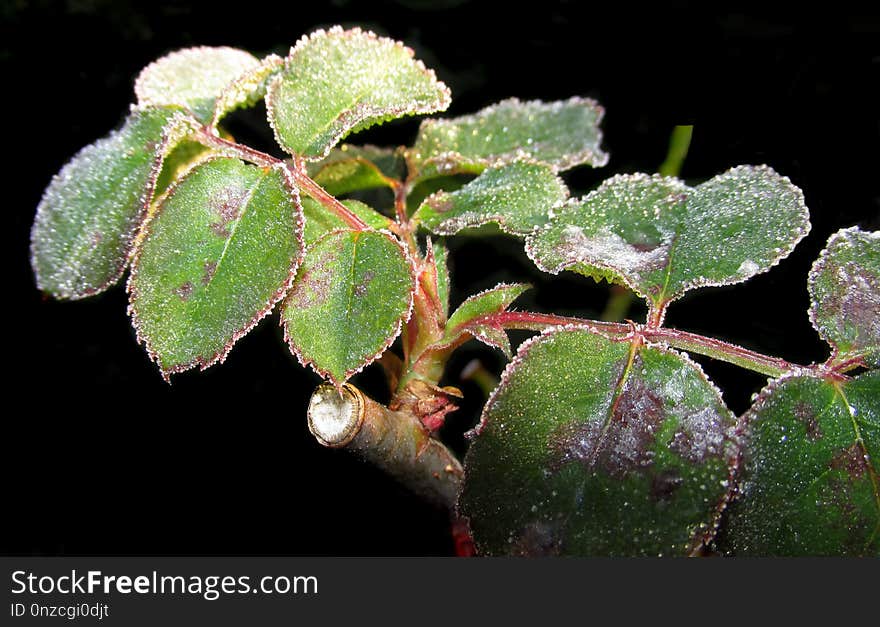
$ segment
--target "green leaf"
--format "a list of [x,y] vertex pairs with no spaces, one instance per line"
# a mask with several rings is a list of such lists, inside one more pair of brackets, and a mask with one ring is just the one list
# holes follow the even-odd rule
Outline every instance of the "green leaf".
[[418,61],[413,58],[413,51],[399,43],[356,28],[344,31],[337,26],[327,31],[320,30],[300,40],[287,57],[283,72],[270,83],[266,100],[269,118],[279,144],[290,153],[311,160],[321,159],[346,135],[395,118],[444,110],[450,102],[449,89]]
[[677,179],[639,174],[614,176],[582,199],[571,201],[558,210],[552,222],[528,238],[526,249],[529,256],[542,270],[555,274],[565,268],[591,277],[624,283],[659,308],[695,287],[724,285],[741,282],[772,267],[788,254],[810,229],[808,212],[799,189],[767,166],[738,166],[696,187],[689,187]]
[[131,316],[139,337],[165,377],[198,365],[204,369],[224,359],[236,341],[268,313],[290,286],[302,249],[302,216],[297,193],[283,168],[261,169],[233,158],[219,157],[196,166],[164,196],[157,212],[147,224],[135,258],[129,284]]
[[285,61],[279,56],[272,54],[261,60],[259,64],[246,70],[225,86],[215,101],[211,126],[215,126],[226,114],[238,108],[251,107],[264,98],[269,81],[280,71]]
[[568,194],[566,186],[549,166],[526,161],[518,161],[505,165],[488,169],[479,176],[458,190],[450,192],[442,191],[436,192],[424,200],[413,218],[435,233],[443,235],[453,235],[464,229],[496,222],[507,234],[524,235],[549,221],[554,208],[564,201]]
[[39,289],[57,298],[78,299],[101,292],[121,277],[129,261],[134,238],[146,214],[164,155],[189,131],[185,116],[179,111],[168,109],[148,109],[133,112],[122,128],[84,148],[52,179],[39,204],[31,233],[31,260]]
[[739,497],[731,504],[725,532],[721,537],[721,548],[726,552],[741,555],[779,556],[806,555],[847,555],[880,556],[880,492],[877,485],[880,472],[880,372],[874,371],[845,382],[833,382],[807,376],[787,375],[770,383],[744,418],[749,434],[744,447],[739,480]]
[[437,271],[437,282],[438,298],[443,308],[444,315],[448,315],[449,307],[450,277],[448,263],[449,252],[444,239],[442,237],[432,241],[429,239],[433,257]]
[[427,120],[422,123],[416,142],[410,153],[410,159],[421,178],[458,172],[480,173],[487,166],[511,161],[524,155],[534,160],[549,164],[556,170],[565,170],[584,163],[599,168],[607,163],[608,157],[600,148],[602,136],[599,126],[605,111],[597,103],[589,99],[575,97],[568,100],[546,103],[539,101],[522,102],[516,99],[505,100],[474,114],[446,120]]
[[402,179],[402,164],[395,151],[371,146],[360,147],[346,144],[332,150],[322,161],[307,163],[307,174],[333,196],[338,196],[356,191],[383,187],[394,188],[394,179]]
[[[207,124],[214,122],[215,105],[228,86],[241,76],[252,72],[260,66],[260,61],[252,55],[244,51],[228,47],[195,47],[175,51],[153,62],[140,73],[134,85],[139,106],[180,106],[186,108],[202,123]],[[238,99],[226,94],[224,98],[225,106]]]
[[415,279],[413,267],[403,247],[390,234],[374,231],[357,231],[341,230],[328,233],[308,248],[295,282],[283,305],[282,322],[291,350],[303,365],[310,365],[318,374],[331,379],[338,387],[351,376],[381,355],[398,335],[411,310]]
[[840,362],[859,357],[868,365],[874,367],[880,366],[880,232],[865,232],[856,227],[841,230],[831,236],[826,247],[814,264],[809,276],[809,289],[811,297],[810,319],[822,338],[832,345],[835,351],[835,361]]
[[481,319],[492,314],[499,314],[507,310],[516,299],[532,286],[525,284],[502,284],[474,295],[465,300],[452,315],[447,322],[445,335],[440,344],[451,345],[464,336],[469,335],[489,345],[501,349],[509,359],[512,355],[509,340],[502,325]]
[[161,170],[156,180],[154,192],[154,198],[159,198],[174,182],[183,177],[188,170],[205,160],[216,155],[215,151],[196,141],[184,140],[168,153],[163,162]]
[[[308,197],[302,197],[301,201],[305,218],[304,238],[306,246],[310,246],[324,235],[332,231],[348,228],[347,224],[335,214],[326,209],[318,202]],[[392,223],[390,219],[376,211],[364,203],[356,200],[342,200],[342,204],[371,228],[378,230],[388,229]]]
[[698,366],[682,355],[660,347],[636,348],[628,341],[613,341],[585,329],[557,328],[522,344],[487,404],[465,460],[465,483],[459,502],[460,513],[468,518],[478,552],[491,555],[519,554],[602,555],[686,555],[698,548],[712,535],[727,499],[729,478],[736,458],[735,419]]

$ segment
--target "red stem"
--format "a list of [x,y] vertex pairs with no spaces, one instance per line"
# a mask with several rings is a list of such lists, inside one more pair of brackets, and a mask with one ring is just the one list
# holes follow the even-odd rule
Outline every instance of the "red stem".
[[502,327],[506,329],[521,329],[541,331],[553,326],[565,326],[570,325],[600,330],[621,339],[630,336],[643,338],[649,342],[664,343],[679,349],[700,354],[731,363],[774,377],[795,370],[811,370],[819,372],[823,377],[835,377],[842,376],[838,369],[833,372],[823,365],[801,366],[776,357],[769,356],[720,340],[684,331],[668,328],[652,328],[648,326],[579,319],[577,318],[528,312],[505,311],[500,313],[490,314],[473,320],[470,324],[488,324]]
[[211,129],[203,128],[196,133],[195,138],[204,145],[233,153],[245,160],[259,166],[269,168],[281,166],[287,170],[299,188],[345,222],[348,226],[354,230],[360,231],[368,229],[367,225],[307,175],[300,160],[295,157],[292,165],[268,154],[220,137],[214,133]]

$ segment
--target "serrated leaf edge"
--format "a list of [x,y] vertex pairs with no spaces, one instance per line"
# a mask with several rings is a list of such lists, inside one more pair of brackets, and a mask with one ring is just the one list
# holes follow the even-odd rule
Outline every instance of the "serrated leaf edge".
[[[194,119],[199,119],[185,101],[153,102],[141,93],[143,84],[149,74],[158,65],[174,60],[178,57],[185,57],[194,53],[223,51],[227,52],[242,53],[250,56],[255,64],[251,71],[259,65],[260,60],[245,50],[228,46],[194,46],[175,50],[155,60],[142,69],[135,80],[134,90],[137,101],[136,107],[162,106],[178,106],[188,111]],[[215,112],[217,102],[227,86],[215,100]]]
[[[96,287],[72,294],[54,294],[45,289],[41,283],[39,275],[35,272],[36,285],[41,292],[46,293],[59,300],[80,300],[103,292],[118,282],[133,261],[138,235],[148,215],[156,185],[165,158],[176,145],[190,133],[193,119],[181,112],[176,112],[164,127],[158,147],[155,151],[150,173],[147,180],[147,185],[141,196],[141,207],[136,225],[127,236],[128,241],[117,269],[105,282]],[[31,267],[36,269],[36,243],[34,235],[43,206],[50,188],[63,177],[65,170],[85,151],[101,141],[109,139],[123,130],[124,124],[119,128],[78,150],[52,178],[44,191],[37,208],[37,214],[30,232],[31,239],[29,248]],[[148,111],[155,107],[138,107],[132,106],[129,115]]]
[[[467,220],[458,229],[447,229],[442,226],[450,220],[444,220],[434,227],[429,227],[420,221],[419,224],[436,235],[443,236],[452,236],[467,228],[475,228],[494,223],[506,234],[518,237],[527,237],[531,235],[509,227],[504,213],[485,217],[474,215],[476,221]],[[555,210],[561,207],[570,201],[570,190],[558,173],[550,169],[550,171],[561,190],[563,198],[549,207],[547,213],[548,218],[552,219]],[[491,168],[508,166],[520,163],[542,167],[549,167],[547,163],[536,160],[522,153],[512,160],[490,165],[481,174]],[[456,193],[437,190],[424,199],[412,217],[417,220],[416,216],[423,207],[442,195]],[[541,226],[535,226],[532,233],[540,230]]]
[[[299,363],[305,368],[310,368],[317,374],[323,378],[331,381],[334,386],[340,390],[349,379],[380,358],[394,342],[400,334],[404,325],[408,322],[413,312],[417,275],[414,262],[406,247],[388,230],[364,229],[363,232],[379,233],[384,235],[396,244],[403,254],[410,272],[410,286],[409,303],[404,313],[398,318],[395,329],[378,351],[374,355],[363,358],[361,365],[344,371],[342,379],[338,379],[329,371],[318,366],[313,359],[306,357],[296,345],[288,330],[283,313],[286,303],[282,304],[282,314],[280,318],[280,325],[283,330],[283,339]],[[351,233],[350,229],[341,228],[329,231],[313,242],[310,248],[316,245],[324,239],[339,233]]]
[[[708,180],[703,184],[727,178],[734,177],[736,172],[743,170],[768,172],[783,183],[788,185],[798,198],[801,220],[794,239],[788,241],[776,252],[765,266],[758,267],[753,271],[725,279],[710,279],[699,277],[686,281],[675,291],[663,294],[663,303],[667,304],[681,297],[689,290],[704,287],[718,287],[742,283],[755,276],[769,271],[790,255],[799,242],[808,235],[811,229],[808,210],[806,206],[802,190],[793,184],[787,176],[781,175],[768,165],[740,165],[732,168]],[[580,263],[610,272],[621,283],[646,300],[652,301],[652,297],[640,290],[632,279],[624,274],[616,267],[600,261],[572,260],[553,266],[546,265],[536,255],[534,239],[542,230],[546,230],[557,224],[552,222],[528,235],[525,246],[526,254],[538,268],[545,272],[555,275]],[[656,174],[633,173],[615,175],[606,180],[594,191],[579,199],[570,199],[567,204],[585,203],[591,195],[611,184],[620,181],[651,181],[661,180],[677,182],[685,192],[699,189],[702,184],[695,187],[689,187],[682,181],[674,177],[666,177]]]
[[814,288],[820,274],[829,260],[832,245],[836,244],[838,240],[848,240],[851,235],[859,235],[880,240],[880,231],[863,231],[858,225],[841,229],[830,235],[825,245],[812,265],[807,278],[808,291],[810,298],[810,305],[807,310],[809,321],[822,340],[828,344],[834,352],[838,350],[837,344],[828,338],[826,328],[817,321],[819,303],[815,299]]
[[771,259],[764,267],[723,280],[712,280],[701,277],[684,282],[681,288],[666,296],[666,302],[670,302],[679,298],[690,289],[705,287],[718,287],[742,283],[755,276],[769,271],[790,255],[798,244],[810,233],[812,226],[809,219],[809,213],[802,190],[791,182],[790,178],[777,172],[771,166],[764,164],[757,165],[743,165],[735,166],[697,186],[694,190],[712,181],[721,181],[735,177],[737,172],[744,171],[762,171],[777,179],[781,183],[788,186],[797,199],[798,203],[798,215],[800,219],[797,225],[795,237],[784,242],[782,246],[775,250]]
[[[578,96],[574,96],[565,100],[557,101],[544,101],[539,99],[524,101],[514,97],[505,99],[492,104],[477,112],[452,118],[423,120],[417,134],[421,134],[423,128],[430,126],[446,126],[461,122],[479,122],[482,117],[504,107],[511,106],[541,106],[559,103],[565,105],[583,105],[596,112],[596,142],[597,150],[588,149],[575,153],[559,162],[542,161],[533,156],[526,148],[521,147],[512,152],[503,153],[487,158],[475,158],[467,157],[456,151],[445,151],[432,156],[420,162],[420,167],[414,169],[423,169],[427,165],[437,166],[441,175],[457,173],[453,167],[448,167],[439,164],[459,162],[467,169],[477,166],[493,167],[514,161],[524,156],[549,166],[554,172],[558,173],[580,165],[589,165],[595,168],[606,166],[610,156],[600,148],[604,136],[600,126],[605,114],[604,107],[594,99]],[[418,162],[413,158],[413,164]]]
[[[721,391],[707,376],[701,366],[686,354],[663,343],[643,342],[643,347],[652,349],[681,358],[684,363],[694,369],[696,373],[712,390],[720,407],[726,409],[732,429],[727,441],[724,454],[728,469],[728,485],[722,500],[717,504],[712,520],[707,522],[708,529],[702,534],[698,533],[692,536],[688,553],[693,554],[711,541],[717,532],[724,511],[729,503],[734,492],[735,480],[739,467],[742,448],[741,437],[738,429],[739,421],[723,400]],[[633,341],[634,333],[621,337],[612,337],[585,321],[584,324],[572,324],[550,327],[539,334],[524,341],[519,347],[515,356],[508,363],[501,375],[499,383],[489,396],[481,412],[480,418],[476,426],[465,434],[466,439],[472,441],[479,437],[488,424],[487,408],[492,405],[499,394],[508,387],[510,378],[525,359],[533,347],[558,334],[574,331],[585,331],[616,343]],[[458,515],[463,517],[460,505],[461,492],[455,508]],[[466,455],[464,462],[465,476],[467,476],[468,460]]]
[[[305,161],[318,161],[325,158],[333,147],[355,128],[371,117],[397,117],[435,113],[447,109],[451,101],[451,91],[442,81],[438,80],[434,70],[427,68],[421,60],[417,59],[413,50],[399,41],[379,36],[373,32],[356,27],[346,30],[337,25],[327,29],[319,29],[307,35],[302,36],[292,48],[285,60],[285,67],[293,60],[294,56],[312,41],[329,36],[342,35],[349,38],[364,36],[371,40],[391,44],[400,49],[404,50],[419,70],[435,83],[440,93],[440,98],[435,103],[412,107],[401,107],[379,108],[360,104],[350,109],[359,113],[337,131],[328,142],[322,154],[302,156]],[[295,154],[281,139],[275,124],[275,93],[284,75],[279,74],[269,83],[265,99],[268,120],[278,145],[291,154]]]
[[[137,291],[134,283],[137,273],[137,265],[142,249],[142,245],[150,233],[150,227],[155,218],[159,215],[159,211],[153,212],[141,227],[143,235],[139,236],[138,245],[132,261],[132,269],[127,282],[126,289],[129,296],[129,304],[127,308],[138,342],[143,345],[150,358],[159,368],[162,377],[169,385],[171,375],[189,370],[197,366],[203,371],[216,364],[222,364],[237,341],[246,335],[265,317],[269,314],[277,303],[282,300],[291,287],[305,252],[303,235],[304,227],[304,217],[298,188],[289,170],[279,163],[271,169],[282,173],[282,179],[288,188],[295,210],[296,222],[294,227],[299,250],[286,279],[270,298],[266,306],[256,312],[253,317],[234,333],[222,348],[210,356],[199,356],[184,364],[178,364],[166,369],[161,366],[159,357],[148,338],[144,335],[135,303],[137,299]],[[170,198],[184,179],[180,176],[169,188],[162,197]],[[198,164],[203,165],[208,162],[221,158],[230,158],[223,155],[214,155]]]
[[[237,101],[231,98],[231,94],[239,88],[243,82],[250,80],[264,72],[268,73],[260,80],[266,80],[283,65],[285,59],[275,54],[271,54],[260,60],[258,65],[246,71],[232,81],[221,91],[220,95],[216,98],[212,118],[209,124],[210,127],[215,127],[224,116],[242,106],[247,101]],[[267,84],[264,89],[268,88]]]

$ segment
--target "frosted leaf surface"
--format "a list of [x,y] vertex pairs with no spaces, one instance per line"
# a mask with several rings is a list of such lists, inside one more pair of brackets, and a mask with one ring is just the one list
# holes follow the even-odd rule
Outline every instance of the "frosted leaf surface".
[[741,282],[760,272],[764,272],[784,258],[809,231],[809,217],[801,191],[787,179],[766,166],[738,166],[696,187],[689,187],[677,179],[639,174],[614,176],[582,199],[571,201],[559,209],[551,222],[528,238],[526,251],[540,269],[553,273],[568,269],[590,276],[623,283],[658,306],[680,297],[687,290],[701,286],[716,286]]
[[641,347],[632,354],[630,342],[614,342],[584,329],[560,328],[524,343],[502,376],[502,381],[487,403],[465,460],[465,482],[458,511],[468,518],[478,552],[491,555],[686,555],[712,535],[728,495],[729,478],[737,455],[734,418],[699,367],[680,354],[663,349]]
[[555,206],[559,206],[567,197],[567,189],[563,182],[547,165],[526,161],[519,161],[485,170],[482,174],[456,191],[438,191],[426,198],[413,217],[436,234],[452,235],[463,229],[496,222],[502,230],[510,234],[525,235],[549,221]]
[[156,180],[154,198],[158,199],[172,184],[183,176],[190,169],[203,161],[218,155],[215,151],[198,142],[190,140],[183,140],[165,156],[161,170]]
[[478,173],[489,165],[513,160],[525,156],[550,165],[556,170],[565,170],[584,163],[599,168],[607,163],[608,155],[600,149],[602,134],[599,126],[605,111],[593,100],[575,97],[564,101],[548,102],[508,99],[486,108],[475,114],[449,119],[431,119],[423,122],[414,146],[410,152],[410,160],[419,172],[420,178],[459,172]]
[[239,108],[252,106],[264,98],[269,81],[278,73],[283,66],[284,60],[276,55],[269,55],[263,59],[255,66],[251,66],[224,87],[215,101],[212,122],[213,126],[228,113]]
[[174,105],[187,108],[201,123],[210,124],[214,116],[215,104],[230,84],[242,75],[260,66],[260,61],[252,55],[244,51],[227,47],[194,47],[173,52],[148,65],[139,75],[134,85],[139,106],[165,106]]
[[399,242],[386,232],[341,230],[328,233],[309,247],[292,288],[284,302],[282,313],[282,324],[291,350],[304,365],[311,365],[315,371],[340,385],[352,375],[381,355],[394,340],[411,311],[415,279],[411,262]]
[[[326,234],[332,231],[349,228],[347,224],[335,214],[329,211],[318,202],[308,197],[302,197],[301,201],[305,218],[304,238],[307,247],[309,246]],[[371,228],[378,230],[387,229],[393,223],[390,219],[376,211],[364,203],[356,200],[342,200],[342,204]]]
[[445,244],[444,238],[439,238],[431,242],[437,273],[437,281],[438,297],[443,307],[444,314],[448,315],[449,305],[450,277],[448,263],[449,251]]
[[101,292],[119,279],[128,263],[134,239],[153,196],[154,185],[164,156],[189,128],[182,112],[169,109],[147,109],[131,113],[122,128],[84,148],[53,178],[40,201],[31,234],[31,260],[39,289],[58,298],[77,299]]
[[395,150],[370,146],[357,146],[346,144],[332,150],[322,161],[307,163],[307,174],[333,196],[337,196],[355,191],[383,187],[393,188],[395,179],[400,180],[405,176],[405,168],[402,158]]
[[139,337],[165,376],[197,366],[204,368],[224,359],[234,343],[264,317],[288,289],[302,252],[302,215],[296,191],[281,168],[265,170],[231,158],[219,157],[196,166],[162,198],[158,211],[146,225],[145,235],[136,253],[129,285],[130,313]]
[[450,103],[449,89],[415,57],[413,51],[399,43],[359,29],[344,30],[335,27],[327,31],[319,30],[299,41],[286,59],[284,69],[270,84],[266,99],[269,119],[279,144],[290,153],[311,160],[321,159],[345,136],[373,125],[408,115],[423,114],[444,110]]
[[744,417],[748,432],[739,477],[739,496],[731,503],[721,550],[737,555],[778,556],[821,555],[880,556],[880,395],[880,372],[872,371],[845,382],[831,382],[812,377],[789,375],[772,382],[760,394],[755,404]]
[[465,300],[448,319],[445,336],[441,343],[450,345],[465,336],[469,335],[491,346],[501,349],[507,356],[511,358],[511,347],[505,331],[501,324],[482,320],[485,316],[503,313],[524,292],[531,287],[526,284],[500,284],[493,288],[474,295]]
[[808,284],[811,298],[810,319],[822,338],[828,342],[837,352],[836,361],[844,361],[851,358],[861,357],[867,365],[874,367],[880,366],[880,232],[863,232],[857,226],[839,231],[832,235],[810,272]]

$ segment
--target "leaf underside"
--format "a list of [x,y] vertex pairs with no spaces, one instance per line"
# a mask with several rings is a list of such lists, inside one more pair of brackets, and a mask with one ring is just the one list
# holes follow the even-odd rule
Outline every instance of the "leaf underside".
[[832,236],[811,270],[808,283],[811,298],[810,319],[820,336],[834,348],[836,353],[835,359],[840,362],[860,357],[867,366],[880,366],[880,232],[865,232],[856,227],[840,230]]
[[478,551],[491,555],[684,555],[699,547],[712,532],[728,495],[728,482],[736,454],[733,417],[699,367],[677,353],[658,348],[640,348],[632,354],[629,342],[614,342],[586,330],[557,329],[523,344],[488,403],[465,461],[465,484],[459,503],[460,513],[468,518]]
[[295,281],[283,307],[282,318],[286,338],[292,351],[304,365],[309,364],[320,374],[340,385],[352,375],[381,355],[397,336],[411,309],[414,286],[413,269],[404,249],[390,234],[384,232],[339,230],[327,234],[309,246]]
[[423,122],[414,146],[410,151],[410,160],[422,178],[460,172],[478,173],[486,167],[525,157],[548,164],[556,170],[564,170],[583,164],[599,167],[606,164],[609,156],[600,149],[602,136],[599,126],[604,113],[603,109],[592,100],[574,97],[568,100],[553,102],[505,100],[474,114],[451,119],[434,119]]
[[137,333],[165,376],[199,365],[204,368],[224,359],[234,343],[268,313],[288,288],[302,251],[302,215],[296,192],[280,168],[265,170],[229,157],[218,157],[196,166],[165,195],[154,218],[148,223],[145,236],[137,252],[129,282],[130,310]]
[[32,264],[39,288],[57,298],[78,299],[101,292],[119,279],[128,263],[135,235],[146,214],[164,154],[177,142],[187,125],[181,111],[169,109],[146,109],[132,113],[122,128],[84,148],[53,178],[40,201],[31,234]]
[[745,417],[750,434],[744,449],[740,479],[740,495],[730,506],[720,549],[729,554],[764,556],[826,555],[880,556],[880,492],[877,487],[880,470],[880,372],[872,371],[844,383],[834,383],[811,377],[789,375],[773,382],[762,392],[756,404]]
[[725,285],[741,282],[760,272],[764,272],[784,258],[809,231],[809,216],[800,190],[767,166],[738,166],[696,187],[688,187],[678,179],[640,174],[614,176],[582,199],[571,201],[557,210],[554,219],[527,240],[527,252],[540,269],[555,274],[566,268],[594,278],[623,283],[659,307],[696,287]]
[[269,85],[266,99],[269,118],[279,144],[290,153],[311,160],[321,159],[346,135],[395,118],[444,110],[449,104],[449,90],[421,62],[414,59],[412,50],[395,41],[356,29],[345,30],[335,27],[327,31],[320,30],[300,40],[287,57],[284,69]]

